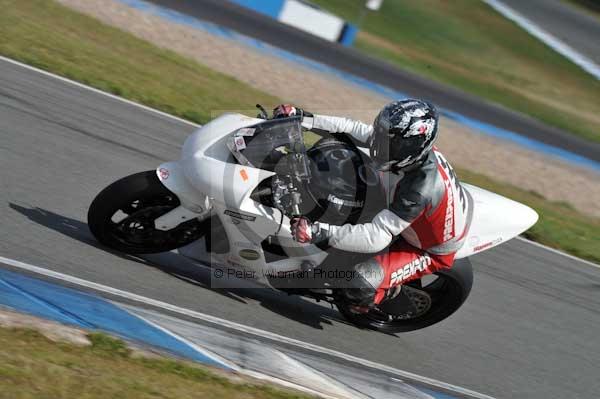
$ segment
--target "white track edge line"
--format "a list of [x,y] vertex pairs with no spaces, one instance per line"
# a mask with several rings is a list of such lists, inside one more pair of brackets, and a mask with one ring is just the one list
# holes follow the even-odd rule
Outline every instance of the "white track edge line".
[[349,386],[319,370],[315,369],[304,363],[279,350],[271,348],[271,350],[275,351],[278,356],[289,364],[291,363],[297,369],[302,369],[306,370],[310,373],[326,382],[331,386],[338,390],[342,390],[346,393],[345,397],[349,397],[346,395],[350,393],[354,396],[349,396],[354,399],[368,399],[369,397],[364,394],[353,387]]
[[[330,396],[323,393],[312,388],[308,387],[285,380],[270,376],[266,374],[243,368],[224,358],[210,351],[205,349],[181,336],[165,328],[160,325],[126,309],[121,308],[121,309],[142,320],[155,328],[180,341],[191,347],[198,352],[208,357],[212,358],[230,368],[234,372],[254,378],[279,384],[279,385],[294,389],[311,394],[315,394],[321,397],[335,399],[339,399],[336,397]],[[118,305],[118,303],[111,301],[112,304]]]
[[432,386],[480,399],[495,399],[489,396],[444,382],[360,358],[334,350],[308,343],[267,331],[252,327],[181,307],[133,293],[65,274],[40,267],[16,260],[0,256],[0,262],[24,270],[102,292],[115,296],[160,308],[179,314],[205,321],[247,334],[251,334],[285,344],[339,358],[350,362],[393,374]]
[[252,378],[271,382],[276,383],[283,386],[294,389],[313,395],[315,395],[321,398],[332,399],[340,399],[340,397],[332,396],[310,388],[275,377],[274,377],[254,371],[242,368],[238,372]]
[[556,37],[540,26],[519,12],[509,6],[498,0],[482,0],[487,4],[501,14],[506,18],[511,20],[518,25],[524,30],[578,66],[598,80],[600,80],[600,66],[591,59]]
[[142,109],[149,112],[154,113],[167,118],[179,121],[180,122],[195,127],[199,127],[200,125],[194,123],[181,118],[130,100],[124,98],[98,89],[61,76],[23,63],[0,55],[0,60],[4,61],[11,64],[19,66],[28,70],[33,71],[58,80],[70,84],[79,88],[85,89],[110,98]]
[[[284,381],[291,386],[300,387],[304,388],[307,392],[312,393],[316,392],[327,397],[334,397],[310,387],[266,374],[240,366],[210,350],[206,349],[201,346],[162,326],[156,322],[154,322],[140,315],[133,310],[123,309],[118,302],[111,301],[114,305],[118,306],[123,310],[140,319],[170,336],[188,345],[203,355],[216,359],[237,373],[246,374],[250,373],[254,377],[261,375],[261,379],[277,381]],[[275,353],[291,363],[295,363],[297,368],[304,368],[324,379],[334,386],[349,391],[358,392],[351,387],[346,386],[335,380],[327,376],[319,370],[314,369],[291,357],[279,350],[271,348]]]
[[[191,126],[198,127],[202,126],[173,115],[155,109],[123,98],[100,90],[83,84],[63,77],[40,69],[0,55],[0,60],[19,66],[31,71],[37,72],[46,76],[54,78],[59,80],[93,92],[142,109],[160,115],[169,119],[173,119]],[[517,238],[541,248],[545,249],[556,254],[562,255],[574,260],[596,267],[600,268],[600,265],[594,263],[560,251],[555,249],[518,236]]]
[[221,356],[198,345],[160,325],[148,319],[133,312],[123,308],[118,303],[111,301],[111,303],[132,316],[139,319],[177,340],[187,345],[197,352],[213,361],[222,365],[234,371],[239,372],[240,368],[237,365]]

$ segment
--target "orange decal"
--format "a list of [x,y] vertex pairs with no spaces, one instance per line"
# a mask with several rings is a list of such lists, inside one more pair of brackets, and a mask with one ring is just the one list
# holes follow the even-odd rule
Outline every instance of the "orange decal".
[[249,177],[245,169],[242,169],[240,172],[240,176],[242,177],[243,181],[247,181],[249,178]]

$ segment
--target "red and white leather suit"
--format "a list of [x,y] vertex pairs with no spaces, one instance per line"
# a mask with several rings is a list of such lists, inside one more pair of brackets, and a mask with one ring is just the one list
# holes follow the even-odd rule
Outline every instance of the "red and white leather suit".
[[[450,268],[454,261],[455,254],[462,246],[468,230],[472,208],[472,201],[468,193],[461,187],[451,166],[434,146],[422,163],[409,171],[398,174],[386,172],[381,177],[388,196],[388,208],[381,211],[369,223],[337,226],[320,223],[318,229],[328,240],[330,246],[346,251],[368,253],[377,253],[370,262],[377,262],[382,271],[378,277],[370,276],[366,277],[376,290],[374,300],[376,304],[383,300],[388,289],[432,273],[443,268]],[[373,130],[371,125],[345,118],[319,115],[303,119],[303,125],[309,128],[350,135],[358,145],[368,146]],[[400,235],[402,239],[396,240]]]

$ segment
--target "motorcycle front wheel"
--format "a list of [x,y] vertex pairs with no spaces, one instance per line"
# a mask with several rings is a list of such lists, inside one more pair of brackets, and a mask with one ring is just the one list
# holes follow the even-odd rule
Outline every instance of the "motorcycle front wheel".
[[468,259],[461,259],[456,261],[452,268],[440,271],[429,277],[407,284],[405,293],[412,304],[406,313],[393,315],[385,312],[386,307],[390,308],[390,303],[381,306],[366,313],[354,313],[346,302],[336,302],[339,311],[350,322],[358,326],[391,334],[419,330],[444,320],[460,308],[467,298],[471,290],[473,282],[473,276],[472,267]]
[[157,230],[154,226],[154,220],[180,205],[179,199],[160,182],[154,171],[146,171],[127,176],[113,183],[100,192],[93,201],[88,211],[88,225],[93,235],[100,243],[118,251],[130,254],[144,254],[166,252],[186,245],[202,237],[205,233],[207,226],[197,219],[187,221],[168,231]]

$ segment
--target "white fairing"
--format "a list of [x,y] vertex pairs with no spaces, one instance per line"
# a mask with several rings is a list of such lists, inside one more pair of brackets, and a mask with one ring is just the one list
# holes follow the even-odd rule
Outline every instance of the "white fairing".
[[[169,189],[180,197],[180,192],[186,199],[181,202],[188,207],[194,192],[201,193],[193,206],[203,209],[205,195],[210,201],[213,215],[218,215],[227,234],[231,252],[224,254],[205,254],[203,239],[179,250],[184,255],[206,262],[257,271],[258,282],[269,284],[263,277],[264,272],[297,270],[303,260],[310,260],[318,264],[327,255],[312,245],[299,244],[292,239],[288,216],[283,216],[279,210],[264,206],[248,197],[261,181],[273,175],[273,172],[236,164],[225,142],[232,133],[241,128],[255,125],[265,121],[238,114],[225,114],[203,126],[187,138],[182,149],[182,158],[178,161],[161,165],[157,170],[157,175]],[[292,259],[285,259],[275,262],[267,263],[259,243],[272,234],[277,236],[283,246],[301,251]],[[165,181],[161,176],[160,168],[168,170],[168,177]],[[254,259],[243,258],[249,251],[259,256]]]
[[464,245],[458,252],[456,258],[463,258],[488,249],[513,238],[524,232],[536,223],[539,215],[532,209],[522,204],[491,192],[472,185],[462,183],[463,187],[470,193],[474,201],[474,208],[472,220],[468,235]]
[[208,196],[212,201],[238,209],[238,205],[243,207],[243,201],[259,181],[273,174],[259,169],[234,164],[225,142],[230,133],[240,128],[257,124],[263,120],[248,117],[238,114],[225,114],[200,128],[186,139],[182,149],[182,156],[179,161],[162,164],[157,170],[157,174],[165,186],[178,195],[186,207],[204,204],[204,196]]
[[[208,123],[187,138],[182,149],[182,156],[179,161],[162,164],[157,169],[157,176],[169,190],[177,195],[185,209],[176,209],[156,221],[167,230],[180,219],[187,220],[197,214],[201,219],[208,213],[219,218],[227,236],[229,249],[227,253],[207,254],[202,239],[186,247],[179,249],[181,253],[192,258],[241,270],[252,270],[260,277],[266,272],[292,271],[299,269],[302,262],[307,259],[318,265],[327,255],[315,246],[295,242],[291,236],[289,218],[276,209],[264,205],[251,199],[250,195],[262,180],[272,176],[273,172],[237,164],[225,142],[235,130],[260,124],[263,120],[237,114],[225,114]],[[490,248],[516,236],[532,226],[537,220],[538,216],[533,210],[521,204],[477,187],[464,184],[474,200],[473,219],[465,245],[458,251],[457,258],[462,258]],[[290,256],[268,261],[260,244],[270,236],[275,236]],[[263,277],[256,282],[268,284],[268,280]]]

